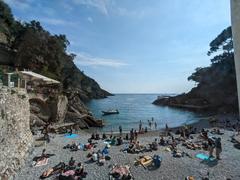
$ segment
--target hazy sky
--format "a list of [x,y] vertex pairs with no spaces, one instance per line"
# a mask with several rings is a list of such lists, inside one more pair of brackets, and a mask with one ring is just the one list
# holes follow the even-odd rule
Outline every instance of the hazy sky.
[[208,45],[222,30],[230,25],[230,5],[229,0],[5,0],[11,7],[16,18],[24,21],[37,20],[50,32],[56,34],[66,34],[71,44],[67,50],[78,55],[75,61],[76,65],[88,75],[96,80],[102,88],[114,93],[181,93],[190,90],[194,85],[193,81],[188,83],[187,78],[193,72],[196,67],[206,66],[210,63],[209,58],[206,54],[208,50]]

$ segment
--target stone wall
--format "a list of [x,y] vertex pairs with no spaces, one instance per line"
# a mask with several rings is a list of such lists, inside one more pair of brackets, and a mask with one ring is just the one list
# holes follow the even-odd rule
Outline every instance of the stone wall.
[[24,163],[24,161],[32,145],[33,139],[30,129],[29,120],[30,122],[30,109],[28,96],[24,90],[10,89],[5,87],[0,90],[0,149],[0,179],[11,179],[16,172]]
[[237,84],[238,94],[239,111],[240,113],[240,1],[238,0],[231,0],[231,16],[232,30],[233,36],[234,54],[235,65],[236,73]]

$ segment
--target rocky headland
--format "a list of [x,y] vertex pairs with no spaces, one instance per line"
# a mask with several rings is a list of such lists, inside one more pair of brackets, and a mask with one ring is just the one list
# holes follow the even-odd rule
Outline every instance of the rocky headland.
[[232,41],[232,34],[231,27],[228,27],[219,34],[210,44],[210,48],[207,55],[217,54],[211,58],[211,65],[208,67],[200,68],[196,68],[196,71],[187,79],[196,82],[196,87],[195,87],[187,93],[184,93],[176,96],[166,97],[157,97],[159,98],[152,103],[158,105],[169,106],[179,108],[183,108],[196,111],[213,111],[217,113],[230,112],[238,112],[238,102],[237,93],[236,78],[234,62],[234,55]]

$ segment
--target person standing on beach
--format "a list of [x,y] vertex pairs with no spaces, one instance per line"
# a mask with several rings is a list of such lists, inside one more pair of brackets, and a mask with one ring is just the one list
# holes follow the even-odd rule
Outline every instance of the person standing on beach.
[[216,157],[219,161],[221,159],[220,156],[220,154],[222,151],[221,138],[217,138],[215,142],[216,152]]
[[140,119],[139,128],[139,132],[141,132],[142,128],[142,121]]
[[169,129],[168,124],[166,123],[165,127],[166,133],[166,137],[168,135]]
[[214,151],[215,144],[212,138],[208,138],[208,148],[209,154],[209,158],[212,158],[213,156],[213,149]]
[[122,126],[120,124],[119,129],[120,135],[122,135]]
[[157,122],[155,122],[155,130],[157,130]]
[[132,142],[134,138],[134,134],[133,129],[131,129],[130,134],[130,142]]
[[137,131],[135,129],[134,134],[134,139],[136,143],[138,136],[138,135]]

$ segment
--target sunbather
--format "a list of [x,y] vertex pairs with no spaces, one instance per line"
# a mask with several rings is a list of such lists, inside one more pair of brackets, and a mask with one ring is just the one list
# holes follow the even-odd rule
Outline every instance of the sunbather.
[[36,164],[40,161],[41,161],[45,158],[50,158],[48,157],[56,155],[54,154],[46,154],[46,149],[43,149],[41,155],[39,156],[34,157],[33,160],[34,162],[35,160]]
[[204,129],[202,129],[200,134],[200,138],[201,137],[206,140],[208,139],[208,131],[207,131]]
[[164,144],[166,144],[164,139],[162,135],[160,138],[160,140],[159,145],[164,146],[166,145]]
[[71,158],[66,169],[68,170],[72,170],[76,168],[75,161],[72,156]]
[[150,146],[151,149],[156,151],[157,149],[158,151],[158,146],[157,139],[155,139],[154,142],[151,143]]
[[40,179],[44,179],[54,174],[60,173],[61,171],[65,169],[65,163],[64,162],[60,162],[60,163],[53,167],[48,169],[49,170],[44,171],[42,175],[41,174]]
[[84,168],[82,164],[80,163],[78,163],[75,173],[75,176],[78,176],[82,178],[85,178],[87,174],[88,173],[84,171]]
[[123,142],[122,137],[118,137],[120,138],[117,138],[117,144],[116,145],[118,146],[123,144]]
[[104,149],[102,151],[102,155],[104,156],[109,154],[109,149],[107,144]]

